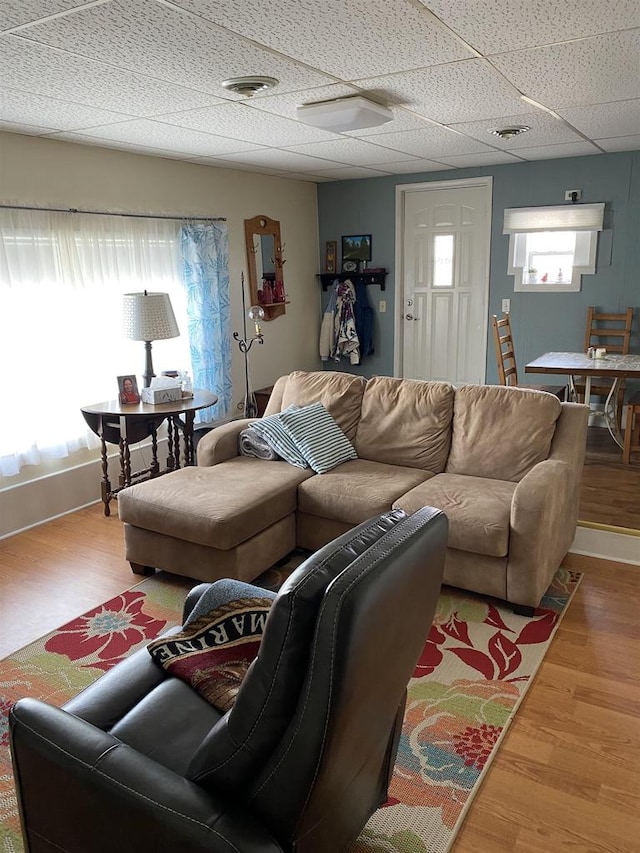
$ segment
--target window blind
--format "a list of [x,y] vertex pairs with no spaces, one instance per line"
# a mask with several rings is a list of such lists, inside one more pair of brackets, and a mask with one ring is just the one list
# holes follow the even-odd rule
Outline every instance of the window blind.
[[563,230],[580,231],[603,231],[603,223],[605,203],[586,204],[517,208],[509,208],[504,210],[504,220],[503,233],[508,234]]

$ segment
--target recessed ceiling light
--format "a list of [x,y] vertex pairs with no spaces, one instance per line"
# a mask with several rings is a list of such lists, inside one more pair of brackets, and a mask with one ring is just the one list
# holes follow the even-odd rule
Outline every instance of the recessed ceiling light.
[[245,76],[243,77],[231,78],[222,82],[221,86],[229,91],[248,97],[252,97],[256,93],[270,89],[277,85],[280,82],[275,78],[263,76]]
[[500,129],[496,129],[489,131],[492,135],[495,135],[506,141],[508,141],[517,136],[531,129],[529,126],[515,126]]
[[296,113],[297,119],[312,126],[335,132],[354,130],[377,126],[390,121],[394,118],[392,111],[388,108],[360,96],[351,96],[347,97],[297,106]]

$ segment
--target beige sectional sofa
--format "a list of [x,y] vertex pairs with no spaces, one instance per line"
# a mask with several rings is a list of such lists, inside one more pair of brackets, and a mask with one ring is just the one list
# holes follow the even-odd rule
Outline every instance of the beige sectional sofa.
[[442,382],[424,382],[383,377],[365,378],[342,372],[294,372],[277,380],[265,416],[295,404],[302,406],[321,400],[357,450],[358,457],[320,475],[279,461],[267,461],[238,455],[238,435],[251,421],[237,420],[214,429],[199,441],[197,465],[122,490],[118,499],[120,517],[124,522],[126,555],[135,571],[157,568],[203,580],[213,580],[225,576],[251,580],[297,547],[315,549],[375,514],[397,507],[412,512],[425,504],[440,508],[448,515],[450,532],[445,574],[447,584],[510,601],[521,608],[536,607],[573,540],[577,520],[579,485],[585,450],[588,407],[560,401],[549,393],[498,386],[455,386]]

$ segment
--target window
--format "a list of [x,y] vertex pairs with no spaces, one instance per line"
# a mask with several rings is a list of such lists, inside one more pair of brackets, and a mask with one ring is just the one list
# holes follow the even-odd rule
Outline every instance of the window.
[[83,420],[79,406],[117,397],[117,375],[141,374],[144,366],[144,344],[123,338],[121,293],[145,289],[169,292],[182,335],[154,345],[154,366],[158,374],[163,368],[191,369],[185,294],[179,271],[179,224],[168,221],[34,211],[2,210],[0,214],[0,358],[9,392],[18,395],[20,416],[0,419],[0,474],[8,477],[18,472],[23,464],[38,464],[49,458],[62,458],[82,447],[96,447],[97,441]]
[[598,231],[602,230],[603,224],[604,202],[599,204],[505,209],[503,233],[510,234],[508,273],[514,275],[514,290],[534,292],[568,292],[581,290],[581,275],[588,273],[594,273]]

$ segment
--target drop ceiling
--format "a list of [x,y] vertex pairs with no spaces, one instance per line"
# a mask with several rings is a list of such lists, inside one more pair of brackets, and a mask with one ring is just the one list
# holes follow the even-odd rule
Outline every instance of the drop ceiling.
[[[640,149],[640,2],[634,0],[289,0],[5,0],[0,6],[0,130],[317,182],[508,163]],[[358,94],[392,108],[392,122],[363,130],[337,134],[296,121],[297,105]],[[271,76],[279,81],[275,88],[248,98],[224,90],[222,80],[243,75]],[[493,129],[526,124],[531,130],[506,142],[490,133]]]

